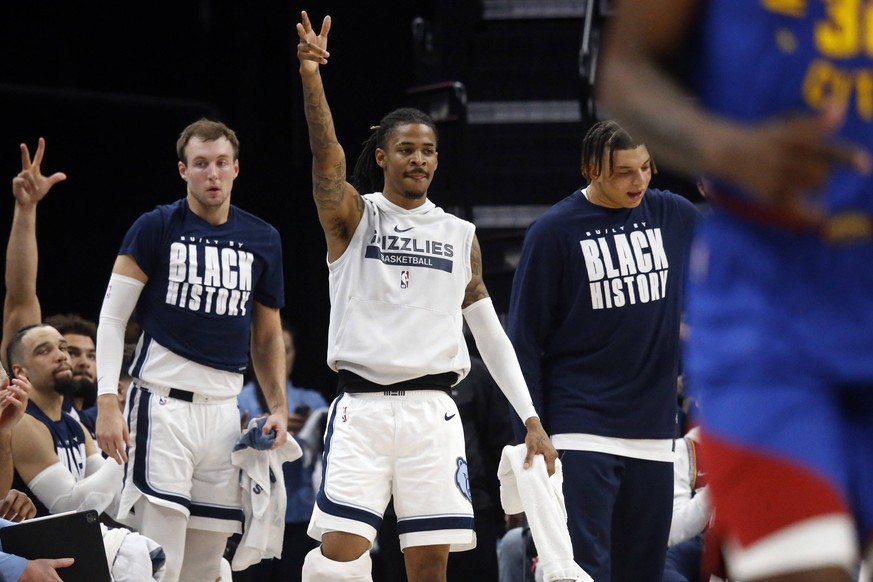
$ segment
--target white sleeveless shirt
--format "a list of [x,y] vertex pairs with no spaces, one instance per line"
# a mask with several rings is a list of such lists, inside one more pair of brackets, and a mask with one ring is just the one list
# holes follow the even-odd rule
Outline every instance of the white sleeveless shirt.
[[328,263],[331,305],[329,332],[328,364],[334,371],[347,370],[375,383],[386,385],[428,375],[455,371],[461,380],[470,369],[470,360],[463,334],[462,306],[466,287],[472,276],[470,262],[474,225],[445,212],[429,201],[410,211],[389,202],[380,192],[362,196],[365,203],[364,214],[344,254],[332,263]]

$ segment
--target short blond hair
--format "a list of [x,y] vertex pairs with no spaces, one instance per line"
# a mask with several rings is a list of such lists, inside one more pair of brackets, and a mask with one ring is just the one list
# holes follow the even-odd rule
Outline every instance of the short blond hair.
[[202,118],[197,121],[187,126],[181,133],[177,141],[176,148],[178,158],[183,164],[187,164],[185,149],[192,138],[197,137],[204,141],[215,141],[224,136],[230,142],[233,148],[233,159],[236,160],[239,155],[239,141],[234,131],[223,123],[205,118]]

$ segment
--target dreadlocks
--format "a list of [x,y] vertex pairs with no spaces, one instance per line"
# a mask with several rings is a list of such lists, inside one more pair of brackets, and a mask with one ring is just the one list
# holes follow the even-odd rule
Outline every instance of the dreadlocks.
[[417,109],[411,108],[399,108],[385,115],[378,126],[373,127],[370,135],[362,144],[362,150],[356,162],[350,182],[360,193],[368,193],[381,190],[384,183],[383,169],[375,162],[375,149],[385,149],[387,139],[398,126],[410,124],[422,124],[431,128],[438,140],[437,130],[435,123],[429,115]]

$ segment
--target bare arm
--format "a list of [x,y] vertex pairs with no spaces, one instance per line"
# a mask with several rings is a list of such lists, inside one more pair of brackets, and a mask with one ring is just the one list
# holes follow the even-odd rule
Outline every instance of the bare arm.
[[689,175],[695,172],[704,172],[740,185],[763,202],[782,205],[786,211],[809,216],[814,214],[812,209],[802,206],[797,195],[821,185],[833,163],[847,163],[863,171],[869,167],[869,157],[861,149],[829,141],[829,136],[842,122],[845,110],[835,104],[827,105],[818,116],[795,116],[769,120],[754,126],[740,124],[713,115],[702,108],[671,78],[663,64],[680,49],[689,35],[702,0],[625,0],[619,4],[619,14],[611,20],[613,25],[607,32],[599,89],[605,109],[646,142],[664,163]]
[[313,195],[321,225],[325,233],[328,247],[328,260],[332,261],[340,257],[345,250],[363,214],[364,203],[359,194],[346,180],[347,171],[345,153],[337,138],[330,109],[328,105],[320,72],[320,65],[326,64],[329,54],[326,49],[331,20],[329,16],[325,17],[319,34],[314,33],[308,14],[304,10],[301,14],[301,22],[296,25],[299,41],[297,51],[303,88],[305,114],[308,127],[310,146],[313,157],[312,173]]
[[43,423],[31,416],[25,415],[12,433],[12,446],[14,466],[24,482],[29,483],[37,475],[49,466],[60,462],[55,450],[54,441],[48,429]]
[[81,510],[87,508],[103,512],[119,496],[123,474],[122,468],[115,463],[96,454],[92,454],[87,461],[87,472],[85,478],[77,480],[67,467],[62,464],[56,452],[54,439],[44,423],[27,414],[13,432],[12,443],[15,468],[34,495],[52,513]]
[[53,185],[66,179],[66,174],[56,173],[48,177],[43,176],[40,168],[45,149],[45,140],[41,137],[32,162],[26,144],[20,144],[22,170],[13,180],[13,194],[16,199],[12,225],[7,246],[5,281],[7,291],[4,303],[2,339],[0,343],[0,357],[5,360],[6,345],[13,334],[23,326],[42,322],[41,310],[36,290],[38,263],[38,250],[36,234],[36,207]]
[[11,489],[14,476],[14,467],[12,457],[12,447],[11,443],[12,433],[10,430],[0,432],[0,498],[5,497]]
[[276,438],[273,447],[281,446],[287,439],[288,408],[285,387],[285,355],[279,310],[267,307],[255,301],[252,322],[251,355],[255,373],[269,409],[269,415],[263,429],[264,435],[272,430],[276,430]]
[[7,246],[5,282],[7,291],[4,303],[2,343],[1,347],[4,361],[8,341],[18,330],[27,325],[41,322],[42,318],[40,305],[36,290],[38,255],[36,232],[36,205],[22,206],[16,201],[11,229]]
[[482,273],[483,271],[481,250],[478,238],[474,235],[472,243],[470,260],[472,275],[465,290],[465,296],[462,305],[463,310],[477,301],[490,296],[485,286]]
[[[608,112],[617,116],[629,130],[645,132],[647,142],[651,150],[658,152],[658,158],[678,170],[691,174],[705,165],[703,149],[710,140],[701,139],[701,128],[711,123],[705,114],[691,102],[691,96],[685,93],[661,68],[661,63],[669,58],[681,47],[691,28],[700,0],[660,0],[653,2],[623,0],[619,5],[619,11],[607,32],[599,86],[601,99]],[[630,30],[639,31],[642,26],[641,39],[619,39]],[[642,96],[630,88],[634,85],[645,89]]]

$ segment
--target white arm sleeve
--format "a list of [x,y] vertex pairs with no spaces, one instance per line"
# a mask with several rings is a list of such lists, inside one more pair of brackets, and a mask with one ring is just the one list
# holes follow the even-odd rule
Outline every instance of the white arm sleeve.
[[[36,475],[27,485],[52,514],[70,511],[78,511],[93,509],[101,513],[111,505],[115,497],[120,494],[124,467],[109,459],[103,459],[101,466],[89,476],[77,482],[73,476],[60,462],[54,463]],[[94,466],[96,463],[90,458],[100,454],[88,457],[88,465]]]
[[136,305],[144,285],[141,281],[125,276],[113,273],[110,278],[99,318],[96,347],[97,357],[98,396],[105,394],[117,394],[124,349],[124,335],[128,321]]
[[538,417],[525,382],[515,351],[499,320],[490,297],[486,297],[477,301],[463,310],[464,317],[475,339],[477,348],[490,373],[522,421],[525,421],[531,417]]
[[673,511],[668,541],[668,546],[672,546],[688,539],[702,532],[708,523],[712,513],[712,507],[708,486],[698,490],[696,495],[692,489],[696,477],[697,467],[696,450],[688,443],[693,440],[687,434],[685,438],[676,439],[675,444],[676,453],[674,461],[674,490]]

